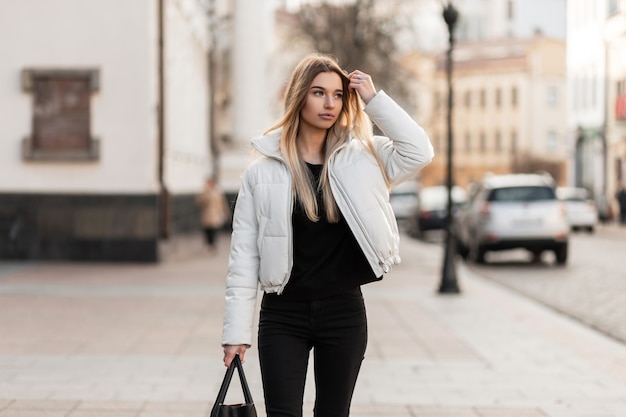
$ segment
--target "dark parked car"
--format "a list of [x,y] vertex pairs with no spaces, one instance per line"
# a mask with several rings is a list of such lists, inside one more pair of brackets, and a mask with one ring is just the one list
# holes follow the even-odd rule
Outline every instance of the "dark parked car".
[[[446,186],[433,186],[421,188],[418,193],[417,204],[412,214],[409,219],[409,224],[408,231],[411,236],[418,237],[422,237],[426,231],[444,229],[447,212],[448,190]],[[464,204],[467,200],[467,193],[461,188],[456,186],[452,188],[453,213],[459,205]]]

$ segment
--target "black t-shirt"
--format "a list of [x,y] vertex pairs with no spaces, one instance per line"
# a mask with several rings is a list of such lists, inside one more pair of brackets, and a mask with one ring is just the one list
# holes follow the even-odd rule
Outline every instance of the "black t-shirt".
[[[338,223],[329,223],[323,205],[321,193],[317,193],[317,198],[320,219],[316,222],[309,220],[300,202],[296,201],[292,217],[293,231],[293,266],[291,275],[283,293],[284,297],[303,299],[315,299],[337,294],[356,288],[362,284],[377,280],[360,247],[348,226],[344,217],[340,213],[340,219]],[[319,181],[323,165],[312,165],[307,163],[316,187]]]

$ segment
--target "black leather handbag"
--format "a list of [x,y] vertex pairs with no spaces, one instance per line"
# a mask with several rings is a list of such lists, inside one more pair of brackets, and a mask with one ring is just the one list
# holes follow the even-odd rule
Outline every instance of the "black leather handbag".
[[[256,409],[253,401],[249,387],[247,383],[239,355],[236,355],[226,372],[216,400],[211,412],[210,417],[257,417]],[[225,399],[235,368],[237,368],[244,396],[244,403],[228,405],[224,403]]]

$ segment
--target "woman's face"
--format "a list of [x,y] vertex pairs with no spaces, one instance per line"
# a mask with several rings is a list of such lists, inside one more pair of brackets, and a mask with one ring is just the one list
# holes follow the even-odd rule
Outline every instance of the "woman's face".
[[341,78],[336,72],[321,72],[313,80],[309,89],[305,103],[300,113],[301,125],[309,126],[315,129],[326,130],[333,126],[337,119],[343,107],[343,96],[344,92]]

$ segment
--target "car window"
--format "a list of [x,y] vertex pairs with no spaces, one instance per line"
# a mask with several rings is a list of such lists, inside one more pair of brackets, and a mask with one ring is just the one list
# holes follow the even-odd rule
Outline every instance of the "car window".
[[565,201],[580,202],[585,202],[586,200],[585,198],[576,196],[568,196],[570,197],[561,198],[561,200]]
[[527,202],[532,201],[553,200],[556,198],[554,190],[550,187],[532,186],[522,186],[520,187],[509,187],[493,189],[488,197],[488,201],[493,202]]

